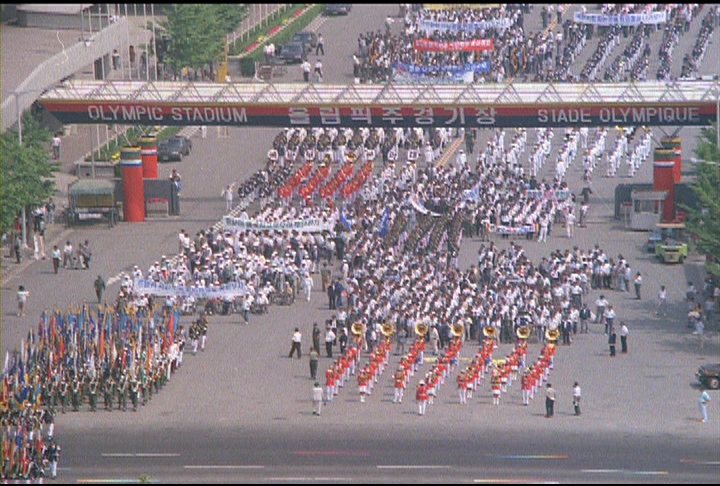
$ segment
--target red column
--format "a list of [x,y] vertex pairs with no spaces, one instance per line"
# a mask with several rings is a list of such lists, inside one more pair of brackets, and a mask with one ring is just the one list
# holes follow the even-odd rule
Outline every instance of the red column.
[[143,177],[147,179],[158,179],[158,164],[157,141],[157,137],[153,135],[142,136],[139,141],[141,149],[142,164],[143,172]]
[[681,138],[677,137],[673,138],[668,137],[661,140],[662,148],[667,149],[673,150],[675,155],[675,166],[673,172],[674,180],[676,184],[681,182],[682,157],[681,142]]
[[670,222],[674,220],[674,214],[675,210],[674,201],[674,192],[675,182],[674,178],[675,158],[675,153],[673,149],[668,149],[656,148],[654,152],[654,161],[653,186],[655,191],[667,191],[668,195],[664,202],[663,211],[662,222]]
[[130,222],[145,222],[145,200],[143,170],[140,147],[126,147],[121,149],[121,162],[124,202],[123,209],[125,221]]

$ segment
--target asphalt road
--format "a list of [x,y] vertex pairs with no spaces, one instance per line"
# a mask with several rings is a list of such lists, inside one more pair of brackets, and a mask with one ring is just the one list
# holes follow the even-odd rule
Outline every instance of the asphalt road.
[[717,479],[717,456],[695,440],[652,441],[627,431],[617,430],[595,433],[585,433],[581,427],[558,434],[559,421],[580,423],[582,418],[558,416],[554,419],[541,419],[542,430],[529,432],[521,420],[513,427],[490,425],[492,409],[472,406],[475,417],[486,415],[485,419],[441,428],[434,416],[438,408],[445,408],[444,414],[467,414],[456,405],[441,405],[422,418],[409,412],[398,419],[394,425],[359,423],[355,426],[324,424],[325,417],[308,416],[308,422],[288,427],[284,424],[266,425],[241,424],[225,430],[187,425],[178,429],[157,427],[142,433],[114,432],[111,440],[99,433],[84,437],[64,433],[64,455],[68,456],[73,443],[80,442],[85,452],[81,466],[69,458],[63,461],[62,480],[72,480],[82,470],[82,482],[133,480],[147,473],[154,481],[188,483],[212,482],[293,483],[489,483],[712,483]]
[[[296,302],[292,307],[272,307],[268,315],[251,317],[249,326],[242,325],[240,315],[211,319],[207,352],[186,356],[183,366],[161,393],[138,412],[79,412],[57,417],[57,437],[64,448],[59,471],[64,482],[137,480],[143,473],[160,482],[601,482],[716,482],[720,466],[720,395],[712,393],[709,423],[699,424],[693,371],[702,363],[718,360],[720,344],[714,332],[701,351],[685,326],[684,283],[690,278],[699,286],[703,271],[695,258],[682,266],[659,265],[642,248],[648,234],[631,232],[612,218],[614,185],[631,180],[595,178],[589,228],[578,230],[574,241],[555,231],[546,244],[520,241],[533,261],[555,249],[600,246],[613,256],[621,253],[645,276],[644,301],[611,290],[606,295],[630,328],[630,354],[609,360],[606,339],[598,325],[567,347],[560,347],[550,379],[558,392],[555,419],[545,420],[542,399],[535,398],[530,407],[523,407],[517,387],[504,397],[500,407],[492,407],[487,383],[466,408],[459,405],[453,385],[445,385],[437,402],[423,418],[418,416],[411,396],[401,405],[391,404],[390,372],[399,358],[394,356],[375,393],[364,405],[359,402],[356,383],[350,382],[319,418],[311,414],[311,385],[306,354],[299,360],[286,358],[295,325],[303,331],[303,352],[309,351],[311,326],[331,316],[317,278],[311,302]],[[229,139],[219,139],[214,129],[208,130],[208,139],[193,137],[194,153],[179,163],[161,164],[160,177],[167,177],[174,167],[183,175],[182,217],[142,223],[53,230],[59,242],[91,240],[94,266],[90,271],[65,270],[53,276],[50,261],[27,262],[2,281],[2,354],[18,345],[43,310],[94,299],[92,283],[99,273],[108,279],[138,264],[144,270],[162,255],[175,255],[180,228],[192,234],[217,222],[225,212],[220,190],[230,182],[244,180],[262,165],[276,129],[229,129]],[[318,26],[326,41],[325,69],[327,82],[349,82],[352,70],[351,57],[359,33],[382,28],[385,16],[397,13],[397,5],[355,5],[349,17],[329,18]],[[654,297],[661,283],[669,285],[671,309],[667,320],[654,317]],[[15,318],[15,291],[21,283],[31,290],[27,318]],[[583,386],[583,416],[572,417],[571,386],[576,379]],[[479,240],[465,240],[460,258],[462,269],[475,262]],[[651,182],[653,165],[647,162],[631,182]],[[571,188],[581,188],[579,163],[567,173]],[[692,130],[683,130],[684,154],[693,151]],[[719,49],[715,38],[704,68],[711,70]],[[477,347],[467,342],[461,356],[472,357]],[[321,358],[319,372],[324,373],[331,360]],[[529,357],[536,358],[540,347],[531,343]],[[118,283],[108,287],[108,296],[119,290]],[[511,349],[505,344],[497,352],[499,357]],[[499,246],[508,246],[508,240],[494,239]],[[65,143],[88,144],[70,137]]]

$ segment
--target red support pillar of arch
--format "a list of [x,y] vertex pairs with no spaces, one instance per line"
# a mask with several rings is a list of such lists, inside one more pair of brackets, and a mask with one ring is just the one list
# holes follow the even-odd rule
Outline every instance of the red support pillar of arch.
[[143,172],[143,177],[147,179],[158,179],[158,161],[157,138],[155,135],[142,136],[139,141],[141,149],[142,166]]
[[657,191],[667,191],[668,194],[663,205],[663,211],[662,222],[673,222],[675,215],[674,195],[675,187],[674,173],[675,165],[675,151],[671,149],[656,148],[654,152],[653,177],[653,188]]
[[143,172],[140,147],[126,147],[121,150],[121,163],[124,201],[123,206],[123,210],[125,221],[130,222],[145,222],[145,198]]

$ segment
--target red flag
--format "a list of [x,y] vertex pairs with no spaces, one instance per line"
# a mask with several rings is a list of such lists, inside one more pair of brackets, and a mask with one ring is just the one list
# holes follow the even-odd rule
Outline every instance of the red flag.
[[99,349],[98,351],[99,363],[102,363],[104,358],[105,346],[105,332],[104,328],[101,328],[100,336]]
[[53,314],[51,320],[51,343],[55,344],[57,335],[56,326],[56,318],[55,314]]

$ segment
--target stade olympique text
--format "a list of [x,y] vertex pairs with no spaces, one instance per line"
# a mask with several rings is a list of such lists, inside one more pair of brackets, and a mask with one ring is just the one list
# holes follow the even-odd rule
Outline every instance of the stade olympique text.
[[[561,126],[572,124],[593,126],[600,124],[634,125],[657,124],[701,124],[701,108],[698,104],[688,105],[608,106],[535,108],[506,106],[488,108],[475,106],[391,108],[387,107],[352,108],[348,107],[325,108],[317,107],[251,107],[249,117],[246,107],[218,106],[193,107],[133,105],[106,105],[87,105],[87,114],[90,122],[136,123],[149,122],[153,123],[201,125],[210,124],[251,125],[264,124],[259,119],[270,117],[277,123],[288,125],[333,125],[356,126],[358,119],[349,114],[347,110],[368,110],[363,125],[394,126],[434,125],[502,127],[523,126]],[[328,109],[336,115],[332,118],[323,116]],[[389,110],[393,111],[394,117],[382,116]],[[458,111],[462,113],[461,117],[457,116]]]

